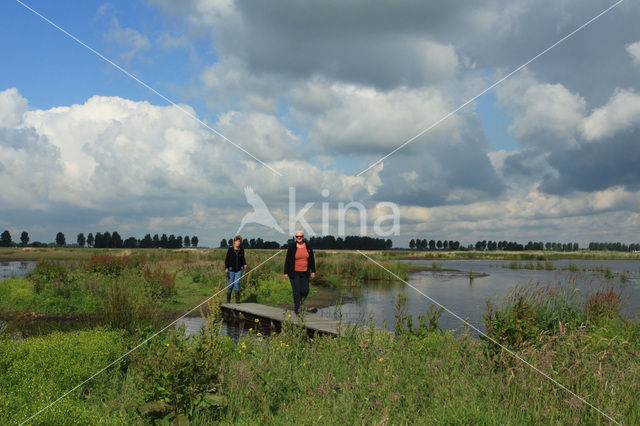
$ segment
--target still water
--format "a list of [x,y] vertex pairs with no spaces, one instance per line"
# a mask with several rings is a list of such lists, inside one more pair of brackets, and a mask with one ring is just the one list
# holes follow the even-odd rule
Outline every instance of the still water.
[[16,261],[0,261],[0,280],[13,277],[18,278],[23,277],[33,270],[37,261],[33,260],[20,260]]
[[[413,316],[416,324],[417,317],[426,313],[434,300],[481,330],[485,331],[482,314],[486,312],[486,300],[499,300],[509,294],[515,286],[531,283],[552,284],[575,282],[580,301],[591,291],[603,285],[613,285],[628,297],[622,313],[631,318],[640,312],[640,261],[602,260],[560,260],[551,262],[555,270],[508,269],[510,261],[480,260],[437,261],[443,269],[455,269],[465,273],[443,273],[422,271],[411,274],[407,282],[433,300],[427,298],[402,282],[369,285],[352,289],[346,294],[354,298],[350,301],[339,306],[343,321],[368,323],[371,318],[379,328],[393,329],[396,311],[396,302],[400,293],[406,294],[407,313]],[[440,318],[439,324],[442,329],[450,330],[461,329],[462,321],[445,311]],[[318,315],[334,318],[336,307],[319,309]],[[409,261],[416,265],[431,266],[433,261]],[[605,279],[603,271],[608,267],[615,278]],[[467,274],[471,269],[476,277],[471,285]],[[569,272],[569,264],[574,271],[577,267],[580,272]],[[626,282],[622,283],[621,274],[625,274]],[[478,277],[482,272],[489,276]]]

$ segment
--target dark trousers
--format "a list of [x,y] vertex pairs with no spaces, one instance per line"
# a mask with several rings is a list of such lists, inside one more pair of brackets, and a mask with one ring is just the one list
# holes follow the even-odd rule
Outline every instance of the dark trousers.
[[309,292],[309,277],[306,272],[295,271],[293,276],[290,276],[290,280],[292,288],[293,293],[294,305],[294,310],[297,315],[302,301],[308,296]]

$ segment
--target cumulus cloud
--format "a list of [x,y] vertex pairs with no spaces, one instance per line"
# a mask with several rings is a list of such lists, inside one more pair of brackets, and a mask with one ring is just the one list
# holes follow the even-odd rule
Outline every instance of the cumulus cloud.
[[640,41],[636,41],[636,42],[626,45],[625,48],[628,53],[631,57],[633,61],[636,66],[640,67]]
[[640,130],[640,98],[634,91],[616,89],[607,102],[589,112],[583,98],[558,84],[552,85],[541,83],[527,75],[516,79],[498,90],[500,101],[505,103],[514,117],[514,123],[509,130],[526,145],[527,149],[511,154],[504,159],[502,169],[505,175],[526,174],[537,176],[541,183],[541,190],[554,194],[567,194],[573,191],[597,191],[618,186],[635,189],[640,181],[637,165],[640,160],[640,152],[637,140]]
[[631,90],[617,90],[606,105],[595,109],[589,116],[584,118],[581,129],[583,138],[588,141],[611,138],[619,132],[637,127],[640,122],[640,96]]
[[20,94],[16,88],[11,88],[0,92],[0,127],[10,128],[15,127],[20,123],[21,123],[23,114],[28,110],[28,101]]

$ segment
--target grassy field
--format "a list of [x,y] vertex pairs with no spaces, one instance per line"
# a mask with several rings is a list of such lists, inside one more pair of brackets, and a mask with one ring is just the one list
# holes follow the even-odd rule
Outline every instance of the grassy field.
[[[183,331],[162,333],[148,343],[137,346],[168,322],[158,313],[187,310],[223,287],[222,250],[170,250],[96,251],[75,249],[39,253],[43,259],[28,278],[3,280],[0,286],[0,312],[92,313],[101,318],[98,326],[86,331],[60,332],[18,340],[11,339],[17,322],[30,320],[27,314],[0,328],[0,424],[19,424],[131,349],[137,349],[33,419],[31,424],[199,424],[222,423],[317,424],[353,423],[402,424],[609,424],[609,419],[503,350],[500,343],[620,423],[640,423],[640,324],[617,315],[623,300],[613,287],[602,288],[588,297],[586,304],[576,303],[571,288],[521,286],[501,302],[489,304],[483,320],[490,340],[441,331],[438,326],[440,312],[432,308],[416,319],[406,314],[403,297],[389,302],[397,305],[395,331],[390,333],[365,324],[338,337],[308,338],[303,330],[286,322],[281,334],[265,336],[255,332],[237,341],[218,335],[220,296],[209,303],[208,330],[186,339]],[[316,290],[336,291],[353,286],[390,282],[389,275],[354,252],[318,252]],[[283,254],[246,277],[243,298],[272,304],[290,304],[291,291],[282,274]],[[370,254],[405,279],[411,266],[390,262],[408,253],[384,252]],[[253,250],[248,253],[250,268],[277,252]],[[66,259],[56,263],[45,259]]]

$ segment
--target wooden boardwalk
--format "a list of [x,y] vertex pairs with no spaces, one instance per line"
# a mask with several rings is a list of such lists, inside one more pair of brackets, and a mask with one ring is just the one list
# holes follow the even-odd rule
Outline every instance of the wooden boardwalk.
[[[288,320],[297,325],[301,322],[297,316],[291,311],[283,309],[255,303],[223,303],[221,306],[223,317],[226,321],[237,323],[244,326],[255,324],[255,319],[259,320],[258,324],[261,329],[279,332],[283,321]],[[318,315],[307,313],[305,316],[303,325],[311,336],[317,333],[323,334],[340,335],[344,332],[346,328],[351,328],[353,324],[338,321],[322,317]]]

